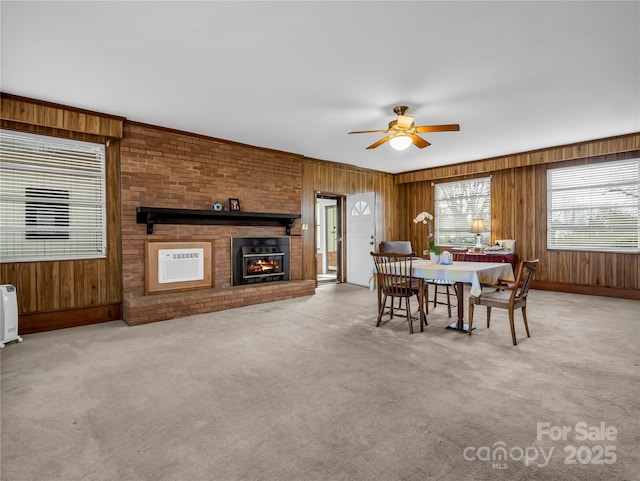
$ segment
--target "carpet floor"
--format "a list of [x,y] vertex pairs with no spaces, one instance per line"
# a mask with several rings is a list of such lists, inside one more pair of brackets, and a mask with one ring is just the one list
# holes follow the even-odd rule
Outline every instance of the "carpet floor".
[[531,290],[527,309],[532,338],[526,338],[520,312],[515,317],[519,345],[512,346],[506,311],[494,309],[490,330],[486,328],[485,308],[476,308],[473,336],[450,330],[445,305],[430,310],[426,330],[409,336],[406,322],[397,317],[375,328],[375,294],[362,287],[342,284],[319,287],[314,296],[246,307],[133,327],[118,321],[24,336],[24,343],[6,345],[1,354],[1,480],[6,481],[258,481],[298,481],[333,480],[356,481],[577,480],[640,481],[640,301]]

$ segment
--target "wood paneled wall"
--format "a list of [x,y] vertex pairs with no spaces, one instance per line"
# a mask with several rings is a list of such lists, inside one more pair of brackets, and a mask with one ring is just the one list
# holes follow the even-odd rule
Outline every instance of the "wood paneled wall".
[[109,143],[106,148],[107,258],[94,259],[36,262],[0,263],[0,284],[14,284],[17,288],[20,322],[19,331],[24,334],[121,318],[122,282],[120,226],[120,139],[122,132],[122,121],[112,117],[48,104],[3,94],[1,101],[1,128],[97,143]]
[[[424,210],[434,213],[434,183],[492,175],[492,240],[513,238],[517,240],[517,253],[521,259],[539,258],[541,262],[535,277],[535,287],[562,291],[640,299],[640,255],[597,252],[557,251],[548,250],[546,246],[546,217],[547,213],[546,180],[547,170],[552,168],[640,157],[640,133],[575,145],[567,146],[459,165],[436,168],[426,171],[396,175],[396,181],[400,183],[400,200],[403,235],[412,242],[416,250],[425,249],[428,235],[424,226],[415,224],[410,220],[418,213]],[[583,158],[575,158],[579,152],[598,152],[598,154]],[[474,174],[454,175],[462,171]]]
[[574,160],[587,159],[595,159],[614,154],[631,152],[640,150],[640,133],[634,133],[625,135],[542,149],[492,158],[403,173],[395,176],[396,183],[403,184],[414,182],[441,180],[466,176],[473,177],[501,170]]
[[398,208],[398,189],[393,180],[394,175],[342,164],[306,158],[303,161],[303,172],[301,222],[311,226],[310,230],[302,231],[303,251],[303,279],[316,279],[316,268],[315,223],[316,193],[320,192],[335,195],[348,195],[369,192],[376,192],[376,217],[377,241],[386,240],[400,239],[401,231],[399,227],[398,218],[395,214]]

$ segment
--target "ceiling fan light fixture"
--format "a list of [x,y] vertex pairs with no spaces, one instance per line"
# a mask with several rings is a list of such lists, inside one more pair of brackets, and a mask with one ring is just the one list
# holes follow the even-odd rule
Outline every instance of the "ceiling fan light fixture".
[[413,142],[411,138],[404,134],[398,134],[389,141],[392,148],[400,151],[405,150],[411,146]]
[[383,133],[387,135],[366,148],[367,150],[374,149],[385,143],[389,142],[394,150],[402,151],[407,149],[412,145],[419,149],[423,149],[431,144],[417,134],[421,133],[434,132],[459,131],[461,127],[457,124],[437,125],[428,125],[414,126],[414,117],[405,115],[408,109],[408,106],[398,106],[393,109],[398,118],[389,122],[387,130],[377,130],[357,131],[349,132],[349,134]]
[[397,127],[405,129],[411,128],[413,125],[414,121],[414,117],[402,115],[399,115],[396,123]]

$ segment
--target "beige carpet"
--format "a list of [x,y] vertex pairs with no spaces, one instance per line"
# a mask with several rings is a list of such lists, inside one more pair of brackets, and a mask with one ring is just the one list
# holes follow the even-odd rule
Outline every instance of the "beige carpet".
[[[1,353],[1,480],[107,481],[372,480],[390,481],[539,480],[640,480],[640,408],[640,302],[532,290],[528,309],[532,338],[526,338],[519,312],[517,318],[518,346],[512,347],[506,313],[496,309],[491,329],[486,329],[484,308],[475,309],[477,329],[472,336],[445,329],[449,322],[444,305],[431,312],[426,332],[409,335],[405,322],[397,318],[375,329],[375,294],[363,288],[345,285],[319,287],[315,296],[133,327],[116,322],[25,336],[24,343],[8,345]],[[584,430],[600,439],[581,440]],[[566,425],[566,436],[552,439]],[[606,439],[599,433],[603,423]]]

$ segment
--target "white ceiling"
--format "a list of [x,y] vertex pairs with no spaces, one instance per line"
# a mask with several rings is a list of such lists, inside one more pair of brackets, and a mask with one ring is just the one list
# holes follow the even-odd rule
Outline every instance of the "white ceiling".
[[[640,131],[640,3],[636,1],[502,2],[471,1],[315,2],[159,2],[17,2],[1,1],[1,91],[8,93],[126,117],[131,120],[393,173],[419,169]],[[374,150],[364,150],[384,134],[346,135],[351,130],[385,129],[396,105],[408,105],[417,125],[459,123],[462,131],[421,134],[432,146],[396,153],[387,143]]]

